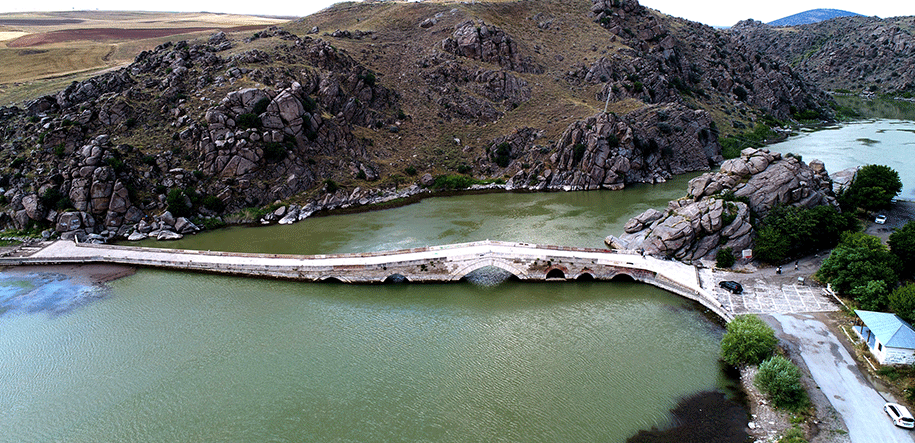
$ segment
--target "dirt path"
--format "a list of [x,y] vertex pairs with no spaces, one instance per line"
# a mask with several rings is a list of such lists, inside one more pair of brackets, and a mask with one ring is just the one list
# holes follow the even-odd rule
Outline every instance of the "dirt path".
[[848,430],[848,436],[853,443],[908,443],[914,441],[913,432],[895,427],[883,411],[883,404],[889,401],[895,401],[888,393],[879,393],[860,371],[854,358],[824,322],[828,321],[823,315],[803,314],[776,314],[769,316],[762,316],[776,331],[783,345],[789,348],[790,353],[802,359],[818,390],[823,393],[836,411],[841,415]]

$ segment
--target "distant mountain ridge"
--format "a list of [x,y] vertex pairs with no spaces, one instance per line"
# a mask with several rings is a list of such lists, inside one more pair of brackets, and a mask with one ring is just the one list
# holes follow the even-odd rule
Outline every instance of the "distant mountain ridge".
[[838,17],[857,16],[862,16],[860,14],[843,10],[831,9],[824,9],[813,9],[779,19],[768,23],[768,25],[777,27],[788,26],[793,26],[816,23]]

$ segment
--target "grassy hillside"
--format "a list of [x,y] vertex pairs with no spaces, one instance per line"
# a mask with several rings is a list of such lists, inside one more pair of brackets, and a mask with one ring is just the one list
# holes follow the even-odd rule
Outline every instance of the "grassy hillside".
[[0,105],[13,104],[60,89],[73,81],[85,80],[95,73],[130,63],[138,53],[169,41],[198,38],[219,29],[246,33],[269,26],[285,23],[287,19],[211,13],[168,13],[101,11],[67,11],[0,14]]

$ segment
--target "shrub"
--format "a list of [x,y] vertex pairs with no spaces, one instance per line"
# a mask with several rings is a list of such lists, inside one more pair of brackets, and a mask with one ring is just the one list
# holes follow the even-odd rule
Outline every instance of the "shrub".
[[716,254],[716,266],[720,268],[729,268],[734,265],[736,260],[733,254],[733,251],[731,247],[726,247],[718,250]]
[[239,128],[244,129],[252,129],[261,127],[262,123],[259,115],[252,113],[246,113],[238,116],[236,120],[236,124]]
[[270,163],[277,162],[282,160],[286,157],[287,153],[287,147],[282,143],[273,142],[265,143],[264,150],[264,159]]
[[577,166],[581,161],[586,151],[587,146],[581,143],[579,143],[573,146],[573,160],[572,167]]
[[156,164],[156,159],[154,156],[150,155],[144,155],[141,159],[141,163],[151,166],[155,166]]
[[758,317],[754,315],[739,315],[727,325],[727,331],[722,339],[721,345],[722,359],[730,365],[756,364],[772,354],[775,349],[777,342],[774,331]]
[[435,180],[431,187],[432,189],[439,190],[459,190],[468,188],[473,185],[478,183],[478,181],[466,175],[443,175],[435,178]]
[[62,211],[73,206],[68,196],[64,195],[61,191],[55,188],[49,188],[38,200],[47,208],[53,209],[58,211]]
[[269,98],[265,97],[256,102],[253,108],[252,113],[259,116],[259,115],[264,113],[269,105],[271,101]]
[[809,443],[805,438],[804,431],[796,425],[785,432],[779,439],[776,443]]
[[371,87],[375,85],[376,83],[376,76],[373,72],[369,71],[366,74],[358,76],[366,85]]
[[738,85],[733,88],[733,92],[739,101],[746,101],[747,97],[748,97],[748,93],[745,88],[739,85]]
[[492,156],[493,161],[499,166],[503,168],[507,167],[511,160],[511,148],[510,144],[506,142],[503,142],[496,146]]
[[166,199],[168,209],[175,217],[185,217],[191,215],[192,208],[190,203],[190,199],[181,188],[174,188],[168,191]]
[[800,369],[789,360],[784,357],[776,355],[759,364],[759,370],[755,378],[754,383],[770,400],[775,407],[796,411],[806,407],[808,401],[806,393],[800,381],[801,375]]
[[207,209],[213,211],[217,213],[222,213],[225,209],[225,203],[220,199],[212,195],[208,195],[202,199],[202,206]]
[[417,174],[417,171],[415,167],[413,166],[407,166],[404,171],[407,175],[414,176]]
[[327,193],[334,193],[339,189],[339,185],[334,181],[330,179],[326,179],[324,182],[324,185]]

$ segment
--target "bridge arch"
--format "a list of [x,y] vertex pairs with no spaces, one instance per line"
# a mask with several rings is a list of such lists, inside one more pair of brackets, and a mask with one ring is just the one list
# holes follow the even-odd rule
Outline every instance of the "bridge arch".
[[627,273],[621,272],[617,273],[610,278],[610,281],[617,282],[638,282],[643,281],[638,279]]
[[388,276],[382,280],[382,283],[388,284],[389,283],[409,283],[411,279],[399,273],[395,273]]
[[324,283],[351,283],[351,281],[347,278],[336,275],[325,275],[327,276],[322,276],[316,279],[317,282]]
[[555,279],[559,279],[566,280],[566,269],[556,266],[547,270],[545,277],[546,280]]
[[596,280],[595,276],[593,271],[587,268],[584,268],[575,278],[575,280],[580,281],[592,281]]
[[509,261],[496,258],[487,258],[483,259],[477,259],[465,264],[451,272],[451,280],[455,281],[461,279],[472,272],[490,266],[498,268],[510,273],[519,279],[528,279],[528,274],[527,270],[521,268]]

